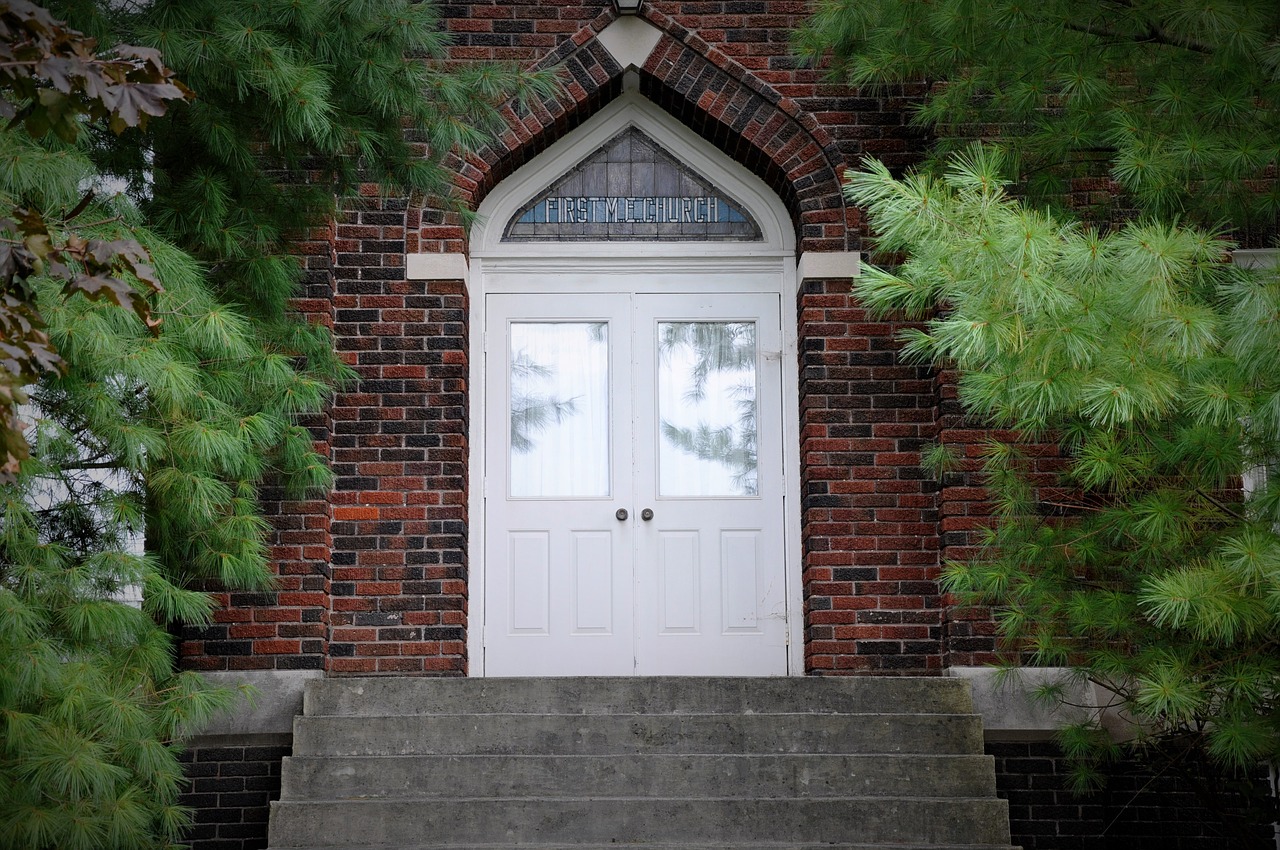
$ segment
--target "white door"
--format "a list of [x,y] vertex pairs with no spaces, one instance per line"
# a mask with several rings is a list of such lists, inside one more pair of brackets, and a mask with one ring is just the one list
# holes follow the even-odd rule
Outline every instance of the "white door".
[[[487,296],[486,421],[485,671],[487,675],[781,675],[787,670],[782,491],[780,322],[777,294],[701,294],[635,291],[605,294]],[[635,288],[661,288],[651,278]]]

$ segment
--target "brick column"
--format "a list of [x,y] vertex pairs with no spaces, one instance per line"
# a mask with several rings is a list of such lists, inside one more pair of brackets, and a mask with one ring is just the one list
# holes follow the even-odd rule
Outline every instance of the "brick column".
[[466,671],[466,626],[467,299],[463,280],[407,280],[405,266],[405,201],[370,201],[345,214],[338,228],[335,337],[342,356],[360,375],[359,384],[338,398],[333,413],[333,461],[337,482],[332,498],[333,569],[329,671],[333,674],[400,674],[463,675]]
[[801,377],[800,383],[806,671],[811,674],[867,673],[936,674],[942,670],[942,626],[938,585],[937,485],[919,467],[921,446],[936,437],[937,397],[931,368],[901,364],[895,337],[901,324],[871,319],[853,296],[850,279],[803,279],[799,296]]

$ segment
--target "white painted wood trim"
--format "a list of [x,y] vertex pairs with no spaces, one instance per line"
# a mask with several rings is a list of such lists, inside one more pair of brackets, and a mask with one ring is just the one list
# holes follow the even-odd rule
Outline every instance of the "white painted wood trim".
[[466,256],[460,253],[419,253],[406,255],[406,278],[410,280],[461,280],[465,282],[468,277],[468,262]]
[[[572,263],[572,271],[557,275],[551,274],[557,263],[537,267],[541,273],[524,277],[503,260],[476,259],[471,263],[469,372],[470,402],[468,522],[468,642],[469,676],[484,676],[485,605],[484,601],[486,520],[485,499],[486,480],[485,433],[486,410],[484,384],[487,336],[485,296],[492,292],[610,292],[609,272],[630,278],[681,268],[688,274],[690,264],[679,265],[672,259],[638,263],[630,259],[590,265],[601,278],[596,286],[583,288],[578,263]],[[794,292],[797,285],[794,266],[783,257],[742,264],[736,275],[721,267],[719,276],[707,273],[696,287],[684,291],[713,292],[768,292],[778,294],[782,339],[782,361],[783,519],[784,573],[788,636],[787,675],[804,676],[803,585],[802,567],[799,408],[798,314]]]
[[[700,275],[699,292],[778,293],[790,264],[784,258],[767,258],[751,261],[700,262],[701,258],[684,261],[672,259],[647,260],[634,258],[582,261],[575,258],[561,258],[548,263],[544,260],[511,264],[504,260],[485,260],[484,293],[507,292],[516,293],[535,292],[558,293],[632,291],[637,271],[657,278],[672,275]],[[624,290],[615,289],[617,285],[625,286]],[[649,291],[642,287],[638,291]]]
[[798,283],[808,279],[831,279],[852,278],[860,276],[860,254],[856,252],[828,252],[824,253],[806,252],[800,255],[797,266],[797,277]]
[[485,675],[484,656],[485,614],[484,608],[486,523],[485,518],[485,500],[487,483],[485,465],[485,422],[486,412],[484,375],[487,326],[486,321],[483,260],[475,259],[471,265],[473,280],[469,286],[469,357],[468,390],[469,394],[468,465],[467,619],[468,676],[481,677]]
[[782,359],[782,388],[784,489],[783,494],[784,524],[784,562],[787,606],[788,654],[788,676],[804,676],[804,632],[802,518],[802,494],[801,489],[799,369],[797,300],[794,295],[800,282],[789,261],[784,261],[781,285]]

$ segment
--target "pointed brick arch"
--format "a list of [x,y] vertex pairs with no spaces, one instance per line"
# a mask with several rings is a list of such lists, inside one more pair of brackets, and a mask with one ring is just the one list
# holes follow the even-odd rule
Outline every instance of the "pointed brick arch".
[[[702,52],[667,33],[639,71],[641,93],[766,182],[783,201],[791,215],[799,251],[856,251],[859,241],[859,215],[843,203],[838,176],[847,159],[829,133],[793,102],[785,99],[734,62],[712,50]],[[509,128],[495,144],[455,163],[457,188],[464,203],[474,210],[494,186],[587,119],[623,92],[623,70],[588,27],[563,43],[538,64],[563,67],[566,84],[561,97],[538,104],[522,114],[509,112]],[[459,227],[446,224],[446,217],[426,209],[419,231],[418,251],[457,251],[466,243]]]
[[641,71],[641,92],[729,156],[762,178],[781,198],[791,214],[800,251],[848,251],[850,238],[856,240],[857,215],[847,214],[837,177],[845,164],[829,134],[809,116],[784,101],[775,92],[756,83],[753,77],[736,75],[731,63],[721,66],[674,39],[664,37]]

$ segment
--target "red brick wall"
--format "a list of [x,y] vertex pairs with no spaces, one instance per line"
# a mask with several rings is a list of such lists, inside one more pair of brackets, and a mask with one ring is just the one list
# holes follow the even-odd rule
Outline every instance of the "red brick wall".
[[[918,466],[920,442],[936,437],[937,393],[930,370],[898,365],[891,343],[894,325],[869,321],[849,296],[847,283],[811,283],[801,304],[803,462],[807,671],[818,673],[886,672],[935,674],[942,669],[942,610],[938,588],[938,495]],[[859,211],[845,206],[839,187],[840,173],[869,153],[898,168],[915,160],[923,145],[921,131],[907,125],[905,108],[919,91],[909,87],[870,94],[824,83],[821,71],[805,67],[791,55],[788,39],[807,11],[805,2],[674,2],[648,0],[640,14],[665,34],[640,71],[640,92],[769,184],[790,209],[800,251],[860,250],[863,233]],[[441,6],[456,39],[453,58],[514,60],[537,67],[561,65],[566,83],[564,95],[510,118],[511,130],[494,145],[459,163],[458,187],[476,205],[498,183],[616,97],[622,89],[622,70],[594,37],[614,19],[610,3],[488,1]],[[418,235],[421,250],[465,251],[464,231],[440,213],[425,211]],[[829,297],[837,304],[818,319],[808,318]]]
[[[406,281],[405,252],[465,252],[466,234],[455,216],[371,194],[340,219],[324,250],[308,245],[308,257],[329,288],[310,283],[301,308],[332,324],[340,353],[360,375],[359,385],[338,398],[317,435],[338,476],[329,502],[277,507],[275,553],[292,596],[229,600],[225,630],[184,649],[194,666],[324,664],[331,674],[462,674],[466,672],[467,295],[461,281]],[[806,667],[813,673],[936,673],[943,667],[943,610],[937,587],[940,505],[947,501],[919,468],[919,444],[937,436],[938,388],[929,370],[898,363],[891,323],[870,321],[849,294],[849,281],[809,281],[800,301]],[[839,188],[842,171],[870,153],[898,168],[916,159],[924,140],[904,115],[914,89],[858,92],[830,84],[790,55],[789,38],[808,5],[794,0],[647,1],[641,16],[665,33],[639,73],[639,91],[768,183],[789,208],[801,252],[861,250],[864,236],[860,212],[845,205]],[[476,206],[494,186],[622,93],[623,71],[595,37],[615,16],[605,0],[480,0],[438,6],[455,38],[450,57],[459,61],[498,59],[563,70],[564,93],[520,114],[509,112],[510,129],[494,145],[453,163],[460,196]],[[231,625],[256,624],[259,618],[289,617],[312,643],[285,643],[285,626],[253,629],[257,642],[231,647],[243,661],[225,661]]]
[[[954,469],[943,474],[940,495],[940,525],[943,563],[949,560],[965,560],[979,555],[980,532],[989,524],[992,510],[981,472],[984,445],[993,435],[965,417],[957,398],[956,374],[944,371],[938,377],[940,403],[939,442],[951,451],[956,461]],[[997,659],[996,627],[989,608],[962,606],[952,596],[945,600],[945,666],[974,666],[994,663]]]
[[[943,371],[938,377],[940,406],[938,442],[949,448],[956,461],[955,469],[942,475],[940,495],[942,562],[971,560],[982,556],[981,544],[983,532],[992,523],[993,507],[982,470],[988,444],[994,440],[1016,444],[1024,457],[1030,482],[1042,498],[1062,503],[1060,473],[1064,470],[1058,444],[1051,442],[1023,442],[1017,432],[993,429],[965,414],[957,398],[957,374]],[[992,610],[986,607],[967,607],[951,596],[945,602],[944,661],[946,667],[986,665],[999,662],[1001,653],[1015,650],[1000,645]]]

